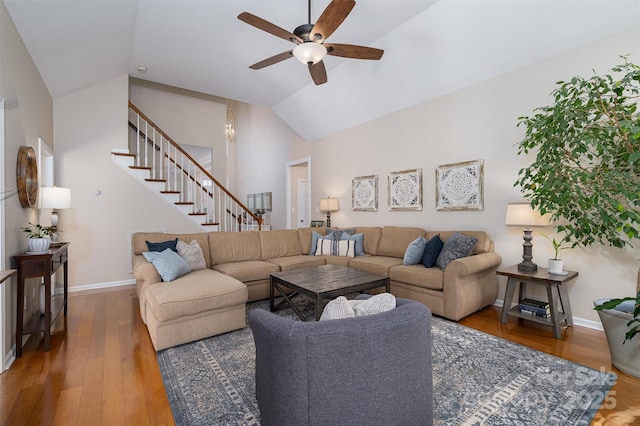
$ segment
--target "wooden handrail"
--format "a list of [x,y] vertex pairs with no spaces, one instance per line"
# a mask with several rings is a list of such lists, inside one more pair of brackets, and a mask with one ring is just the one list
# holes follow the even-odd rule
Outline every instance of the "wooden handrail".
[[[197,165],[203,174],[209,179],[229,197],[251,216],[255,220],[258,222],[259,227],[262,225],[262,218],[256,215],[252,212],[239,200],[230,192],[214,177],[207,171],[201,167],[199,163],[194,159],[184,150],[168,135],[133,104],[129,101],[128,103],[129,107],[134,111],[155,129],[164,138],[187,158],[192,162]],[[155,141],[152,141],[154,145],[156,145]],[[146,134],[144,138],[147,138]]]

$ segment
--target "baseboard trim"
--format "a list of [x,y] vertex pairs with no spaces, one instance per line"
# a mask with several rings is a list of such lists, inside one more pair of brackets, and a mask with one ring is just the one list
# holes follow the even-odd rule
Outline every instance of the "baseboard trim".
[[[94,290],[106,289],[110,288],[130,286],[136,283],[135,279],[131,279],[127,280],[101,283],[69,287],[68,290],[69,293],[76,292]],[[63,291],[61,288],[57,288],[55,293],[59,293]]]
[[[603,331],[603,326],[599,321],[595,321],[579,317],[574,316],[573,321],[574,325],[580,326],[600,331]],[[502,307],[505,301],[498,299],[492,304],[498,307]]]

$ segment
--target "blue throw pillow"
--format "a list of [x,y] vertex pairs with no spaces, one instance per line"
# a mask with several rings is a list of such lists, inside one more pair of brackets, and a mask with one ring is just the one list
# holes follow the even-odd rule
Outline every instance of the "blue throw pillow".
[[431,238],[427,243],[426,243],[422,259],[422,263],[426,268],[435,267],[437,259],[445,243],[441,239],[439,234]]
[[444,271],[449,263],[456,259],[469,256],[472,252],[477,242],[476,238],[464,235],[460,233],[455,233],[449,237],[445,243],[440,254],[437,259],[436,264]]
[[323,238],[323,236],[317,232],[316,231],[312,231],[312,236],[311,249],[309,254],[312,255],[314,255],[316,251],[317,246],[317,242],[319,238]]
[[418,237],[417,239],[410,243],[405,252],[403,261],[403,265],[412,265],[420,263],[422,259],[425,247],[426,241],[423,237]]
[[174,240],[170,240],[162,242],[154,243],[146,240],[146,242],[149,252],[161,252],[168,248],[177,253],[177,247],[178,237]]
[[350,235],[347,233],[343,232],[341,236],[341,240],[355,240],[355,256],[365,256],[364,247],[364,235],[365,234],[361,233]]
[[142,254],[148,261],[152,263],[160,275],[163,281],[167,282],[172,281],[187,273],[191,272],[191,268],[187,262],[187,261],[168,248],[161,252],[143,252]]

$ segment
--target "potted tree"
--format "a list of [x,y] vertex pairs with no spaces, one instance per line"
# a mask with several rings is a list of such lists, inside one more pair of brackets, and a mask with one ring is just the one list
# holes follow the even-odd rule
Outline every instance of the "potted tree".
[[29,251],[34,254],[46,253],[50,247],[51,241],[51,237],[57,230],[55,226],[45,226],[38,224],[33,224],[29,222],[27,227],[20,228],[27,234],[29,239],[28,243]]
[[[571,247],[587,247],[598,243],[624,249],[640,237],[640,66],[630,63],[624,56],[624,63],[614,67],[605,74],[584,78],[577,76],[568,81],[560,81],[552,94],[554,104],[536,109],[532,116],[520,117],[518,125],[525,126],[525,136],[518,146],[518,154],[536,153],[535,161],[528,167],[521,169],[515,184],[542,214],[549,213],[555,221],[560,221],[555,230],[564,233]],[[612,300],[600,299],[594,302],[604,326],[614,365],[625,373],[640,377],[640,338],[632,339],[640,330],[640,272],[636,296]],[[610,321],[602,316],[613,316],[626,332],[617,336],[609,329]]]

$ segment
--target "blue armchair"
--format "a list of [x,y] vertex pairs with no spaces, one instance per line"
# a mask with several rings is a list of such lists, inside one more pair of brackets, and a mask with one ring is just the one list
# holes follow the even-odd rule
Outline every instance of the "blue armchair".
[[383,313],[368,316],[316,322],[304,322],[287,319],[258,308],[249,312],[249,323],[253,332],[256,349],[256,395],[263,425],[424,425],[432,425],[432,372],[430,310],[420,303],[404,299],[397,299],[397,308]]

